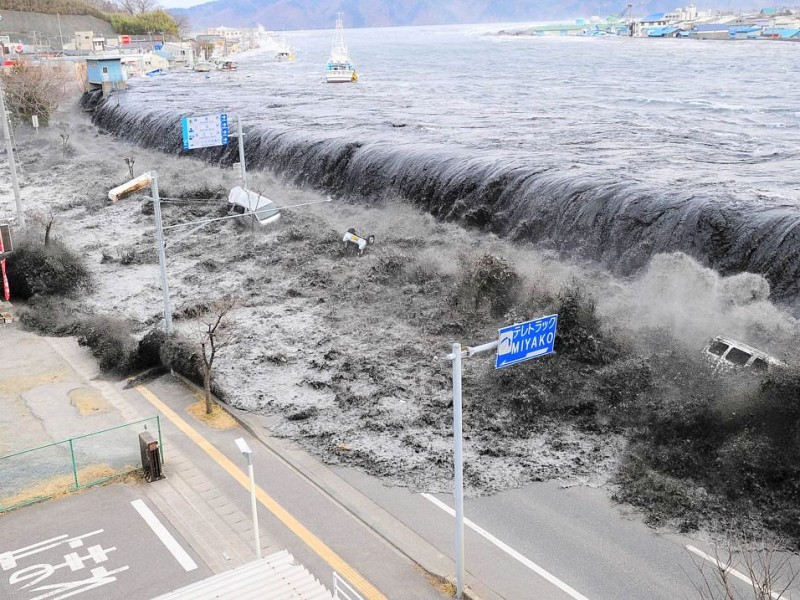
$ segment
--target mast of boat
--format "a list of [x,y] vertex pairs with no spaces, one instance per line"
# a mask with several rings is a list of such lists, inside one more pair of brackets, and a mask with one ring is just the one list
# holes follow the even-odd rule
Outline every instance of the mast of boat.
[[344,38],[343,27],[342,13],[340,10],[337,14],[336,26],[334,38],[332,44],[331,57],[333,61],[342,62],[349,60],[349,55],[347,46]]

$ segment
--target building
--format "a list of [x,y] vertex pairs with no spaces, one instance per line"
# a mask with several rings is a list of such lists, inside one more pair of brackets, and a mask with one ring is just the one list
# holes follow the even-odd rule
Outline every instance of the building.
[[162,48],[162,52],[171,55],[172,58],[170,66],[177,68],[193,68],[195,63],[193,48],[191,43],[180,43],[168,42],[163,44]]
[[104,95],[109,93],[113,90],[124,90],[127,86],[127,76],[122,64],[120,56],[113,57],[107,56],[101,57],[87,57],[86,62],[86,75],[87,91],[101,89]]
[[65,43],[63,46],[64,50],[73,50],[81,54],[101,53],[105,51],[106,47],[106,38],[100,34],[96,34],[92,31],[76,31],[74,41]]

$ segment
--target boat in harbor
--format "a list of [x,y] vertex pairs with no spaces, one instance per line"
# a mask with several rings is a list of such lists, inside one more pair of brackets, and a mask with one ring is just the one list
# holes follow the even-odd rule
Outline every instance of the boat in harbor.
[[207,61],[197,61],[194,66],[194,71],[199,72],[209,72],[212,68],[212,64]]
[[350,59],[349,52],[344,37],[343,28],[342,13],[337,14],[336,28],[330,57],[326,65],[326,81],[329,83],[339,83],[356,82],[358,79],[354,66]]
[[278,48],[275,54],[275,62],[283,62],[294,61],[296,57],[294,50],[290,47],[285,38],[281,38]]

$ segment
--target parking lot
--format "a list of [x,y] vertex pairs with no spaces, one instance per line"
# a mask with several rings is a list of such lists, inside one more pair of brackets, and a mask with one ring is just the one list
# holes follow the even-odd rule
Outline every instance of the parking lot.
[[82,600],[104,600],[154,597],[211,575],[210,570],[168,523],[154,506],[144,499],[139,486],[134,484],[116,484],[87,490],[80,494],[13,511],[0,517],[0,598],[11,600],[57,600],[70,597]]

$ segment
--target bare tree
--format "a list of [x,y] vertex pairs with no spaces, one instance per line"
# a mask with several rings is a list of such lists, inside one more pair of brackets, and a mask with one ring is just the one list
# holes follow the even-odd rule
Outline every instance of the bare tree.
[[184,14],[176,14],[171,16],[175,22],[177,26],[179,35],[181,39],[187,37],[190,31],[190,24],[188,16]]
[[153,11],[158,8],[158,4],[157,0],[116,0],[121,9],[131,15],[135,15]]
[[[695,555],[703,555],[698,559],[691,557],[701,576],[700,582],[694,584],[700,600],[772,600],[784,598],[788,591],[793,587],[798,575],[797,567],[790,561],[797,556],[783,551],[781,545],[774,539],[764,539],[757,542],[738,536],[729,541],[722,549],[715,545],[713,556],[702,553],[698,550],[690,548]],[[743,587],[741,583],[735,584],[736,579],[742,582],[749,588],[746,593],[741,591]]]
[[69,79],[63,72],[52,70],[46,70],[39,66],[16,65],[11,70],[1,74],[5,95],[9,110],[16,116],[18,120],[30,123],[33,115],[37,116],[42,125],[46,126],[49,122],[51,115],[66,96]]
[[116,1],[112,0],[85,0],[85,2],[91,6],[108,13],[118,11],[120,7]]
[[203,374],[206,409],[206,414],[211,414],[212,410],[211,390],[212,370],[220,349],[230,344],[232,340],[230,324],[231,313],[239,304],[238,298],[232,297],[225,297],[214,301],[196,312],[200,324],[199,330],[200,361]]
[[31,222],[34,224],[44,228],[44,243],[45,247],[49,245],[51,232],[52,228],[56,221],[56,216],[51,207],[44,207],[46,208],[41,208],[32,213],[31,218]]

